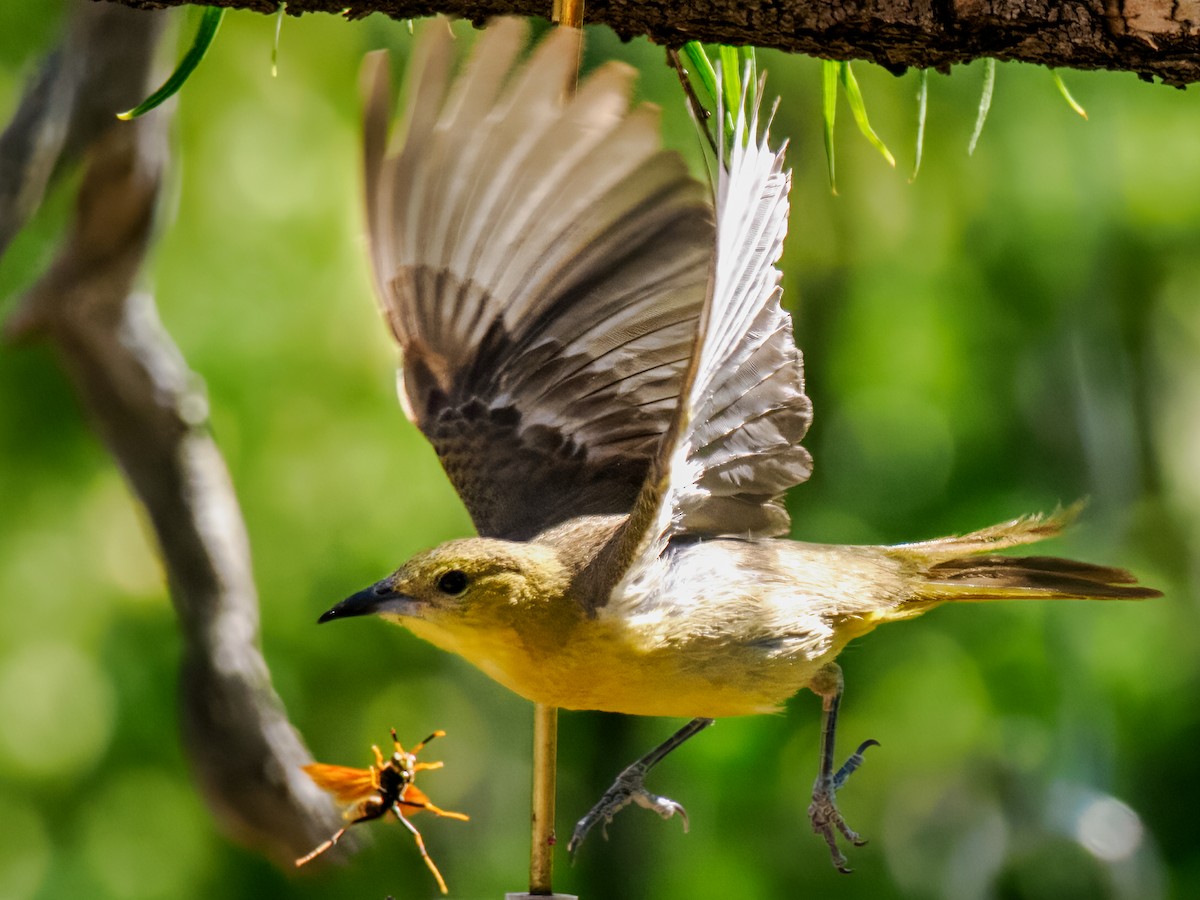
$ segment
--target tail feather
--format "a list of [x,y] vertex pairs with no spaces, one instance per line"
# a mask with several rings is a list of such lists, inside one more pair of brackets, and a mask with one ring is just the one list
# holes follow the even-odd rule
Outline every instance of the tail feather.
[[962,557],[932,564],[925,572],[925,581],[919,592],[920,599],[926,601],[978,601],[1002,599],[1146,599],[1162,596],[1160,591],[1137,584],[1134,576],[1126,570],[1053,557],[1011,557],[985,555]]
[[950,601],[964,602],[1009,599],[1147,599],[1161,596],[1160,590],[1138,585],[1136,577],[1124,569],[1047,556],[1012,557],[997,555],[994,551],[1038,541],[1059,534],[1082,511],[1082,501],[1048,515],[1028,515],[964,535],[898,546],[889,549],[917,566],[920,585],[908,602],[893,610],[890,615],[902,617],[918,614],[932,604]]
[[1085,504],[1080,501],[1064,509],[1060,509],[1049,515],[1039,513],[1023,516],[960,536],[947,537],[921,542],[897,545],[891,549],[925,557],[932,563],[950,562],[958,558],[1035,542],[1058,535],[1075,520]]

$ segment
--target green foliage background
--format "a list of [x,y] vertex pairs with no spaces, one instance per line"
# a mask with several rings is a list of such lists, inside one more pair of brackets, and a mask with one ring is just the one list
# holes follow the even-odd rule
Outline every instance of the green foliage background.
[[[762,53],[772,89],[784,97],[774,131],[790,138],[795,181],[785,280],[815,406],[813,479],[790,498],[797,537],[830,541],[922,540],[1090,496],[1085,521],[1046,551],[1130,567],[1167,597],[1144,604],[993,605],[947,609],[861,639],[841,657],[848,683],[841,734],[844,749],[869,736],[882,741],[840,799],[849,821],[872,841],[852,855],[853,877],[837,875],[804,816],[816,764],[818,703],[806,693],[783,716],[721,721],[657,771],[653,787],[687,804],[692,833],[633,808],[571,868],[560,856],[557,887],[589,897],[1144,898],[1200,896],[1200,848],[1194,823],[1200,773],[1200,589],[1200,97],[1118,75],[1064,73],[1092,121],[1073,115],[1044,70],[1002,64],[991,114],[975,157],[966,157],[982,67],[932,76],[925,164],[910,185],[917,78],[857,67],[875,127],[901,161],[893,172],[858,135],[844,105],[838,122],[838,198],[830,196],[821,146],[819,62]],[[356,68],[366,49],[412,45],[405,27],[377,16],[357,23],[315,16],[284,22],[279,78],[269,75],[273,20],[235,12],[179,100],[174,206],[150,273],[166,324],[209,389],[213,427],[242,496],[262,597],[263,643],[279,692],[320,760],[362,765],[392,724],[410,742],[441,726],[450,733],[429,755],[448,764],[421,782],[439,805],[471,813],[472,822],[424,821],[421,827],[456,896],[497,898],[526,884],[530,707],[467,666],[374,619],[316,629],[317,614],[420,549],[471,529],[431,452],[393,400],[393,356],[368,288],[359,204]],[[0,352],[0,832],[0,898],[427,897],[436,890],[405,833],[384,824],[349,868],[285,873],[223,839],[192,788],[176,728],[175,681],[180,645],[146,526],[44,347]],[[565,834],[615,772],[679,723],[570,712],[563,716],[559,832]],[[7,0],[0,7],[0,116],[6,120],[35,61],[57,34],[61,3]],[[618,55],[643,68],[643,95],[664,106],[668,140],[699,164],[698,146],[661,50],[593,31],[588,63]],[[5,309],[48,260],[70,205],[71,184],[64,184],[0,266]]]

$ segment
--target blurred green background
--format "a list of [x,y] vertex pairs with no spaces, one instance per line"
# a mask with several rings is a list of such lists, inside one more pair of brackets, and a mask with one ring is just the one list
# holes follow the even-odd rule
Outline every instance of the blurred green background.
[[[848,684],[841,729],[843,751],[869,736],[882,742],[839,799],[848,821],[872,842],[851,854],[852,877],[836,874],[804,815],[817,763],[818,701],[803,693],[784,716],[724,720],[657,769],[651,785],[688,806],[692,833],[632,808],[571,867],[560,854],[556,887],[591,898],[708,897],[1183,898],[1200,896],[1200,703],[1200,97],[1117,74],[1063,73],[1092,120],[1074,115],[1044,69],[1000,64],[993,108],[974,158],[965,154],[983,75],[979,64],[931,77],[925,164],[911,185],[917,77],[857,66],[874,125],[901,162],[892,171],[858,135],[844,103],[838,121],[839,197],[830,196],[821,144],[820,67],[815,60],[763,53],[796,174],[784,275],[817,416],[809,440],[816,473],[790,497],[796,536],[829,542],[928,539],[1090,496],[1084,521],[1046,551],[1128,567],[1167,596],[1145,604],[1000,604],[952,608],[868,636],[842,654]],[[402,23],[314,16],[284,21],[279,77],[270,76],[273,19],[234,12],[180,99],[175,125],[175,208],[153,261],[152,281],[166,324],[209,389],[214,429],[240,491],[262,594],[263,644],[279,691],[319,760],[362,766],[393,724],[407,743],[445,727],[429,756],[447,764],[420,782],[438,805],[471,813],[472,822],[418,820],[455,896],[493,898],[526,885],[530,707],[466,665],[375,619],[316,629],[315,616],[417,550],[471,530],[431,451],[394,402],[392,353],[368,287],[359,196],[356,69],[365,50],[388,45],[402,58],[412,43]],[[427,897],[436,892],[407,835],[394,824],[364,827],[375,839],[348,867],[285,873],[222,838],[192,787],[175,723],[178,636],[146,526],[44,347],[0,351],[0,838],[0,898]],[[562,717],[559,829],[563,835],[619,769],[680,723],[568,712]],[[48,0],[5,0],[0,6],[0,116],[7,120],[26,78],[58,32],[62,5]],[[587,63],[620,56],[644,69],[641,94],[665,107],[668,141],[700,165],[697,143],[660,49],[592,30]],[[4,310],[48,261],[72,200],[64,182],[0,265]],[[194,13],[165,49],[170,64],[190,37]]]

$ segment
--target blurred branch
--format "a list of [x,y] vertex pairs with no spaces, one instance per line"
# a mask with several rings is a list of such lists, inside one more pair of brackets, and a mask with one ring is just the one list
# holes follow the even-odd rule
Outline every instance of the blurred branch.
[[165,113],[161,110],[129,124],[116,121],[115,113],[136,103],[146,94],[154,46],[165,25],[165,15],[83,2],[74,10],[65,40],[33,80],[0,145],[0,251],[36,209],[53,174],[80,156],[87,160],[73,222],[54,261],[5,325],[8,339],[43,337],[52,343],[96,429],[144,505],[156,534],[184,639],[181,697],[183,742],[208,803],[237,838],[289,863],[324,838],[340,821],[330,801],[298,768],[312,759],[275,694],[259,645],[258,605],[245,529],[225,464],[206,427],[207,406],[203,390],[159,322],[152,296],[134,289],[151,240],[167,155]]
[[[1200,25],[1195,20],[1194,5],[1165,0],[961,0],[915,3],[904,0],[850,0],[836,3],[807,0],[685,0],[673,3],[638,3],[627,0],[587,0],[585,22],[607,24],[623,38],[645,35],[658,44],[677,48],[690,39],[739,45],[749,44],[833,59],[866,59],[897,73],[909,67],[939,69],[985,57],[1034,63],[1055,68],[1098,69],[1133,72],[1147,80],[1155,76],[1178,87],[1200,79]],[[377,11],[401,20],[440,12],[480,22],[499,14],[550,15],[550,0],[287,0],[288,14],[323,11],[358,18]],[[279,8],[277,0],[210,0],[215,5],[273,13]],[[128,6],[147,8],[183,5],[187,0],[115,0]]]

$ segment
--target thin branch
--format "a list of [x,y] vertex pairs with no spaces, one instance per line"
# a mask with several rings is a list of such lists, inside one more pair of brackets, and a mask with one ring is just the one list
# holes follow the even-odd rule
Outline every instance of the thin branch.
[[165,110],[130,123],[117,122],[115,113],[136,103],[146,93],[154,44],[162,30],[164,15],[84,3],[76,9],[64,46],[45,63],[0,143],[12,164],[0,168],[0,237],[10,237],[36,209],[52,173],[79,155],[87,158],[74,220],[51,267],[23,299],[4,329],[8,339],[41,337],[51,342],[94,426],[143,504],[156,534],[184,642],[181,700],[182,741],[207,801],[234,836],[289,865],[337,826],[339,818],[329,798],[299,770],[311,757],[276,696],[259,645],[258,607],[246,532],[228,473],[206,426],[207,406],[201,385],[161,325],[151,295],[134,289],[153,235],[157,203],[167,158]]

